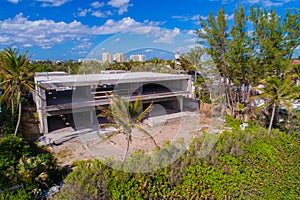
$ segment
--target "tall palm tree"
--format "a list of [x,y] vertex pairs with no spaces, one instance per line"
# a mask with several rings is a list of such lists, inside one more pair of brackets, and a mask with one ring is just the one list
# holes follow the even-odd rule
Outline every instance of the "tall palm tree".
[[28,51],[22,54],[21,55],[17,49],[8,48],[4,49],[0,52],[0,76],[2,80],[0,84],[3,90],[3,94],[0,98],[0,103],[6,101],[8,106],[11,106],[12,113],[11,120],[12,124],[14,124],[14,115],[15,101],[16,103],[16,107],[18,110],[18,118],[17,123],[15,129],[14,136],[18,135],[17,134],[21,119],[22,109],[22,105],[21,98],[22,94],[26,94],[29,91],[34,91],[34,87],[29,79],[29,75],[28,68],[30,59],[27,56]]
[[289,111],[291,107],[291,105],[290,101],[297,97],[298,94],[299,96],[299,88],[298,88],[293,85],[291,85],[292,81],[290,76],[285,76],[284,79],[277,77],[273,76],[275,77],[268,77],[260,82],[265,87],[257,89],[260,93],[260,94],[253,97],[252,99],[261,99],[265,100],[263,105],[262,105],[257,109],[261,109],[266,107],[270,107],[272,108],[270,121],[268,129],[268,135],[270,135],[273,124],[276,111],[277,107],[281,105],[282,106]]
[[144,110],[142,110],[142,102],[139,95],[135,102],[130,102],[125,99],[121,97],[115,96],[110,96],[111,101],[110,108],[108,109],[100,107],[103,113],[98,116],[105,116],[113,120],[114,123],[105,124],[101,126],[114,126],[118,128],[118,130],[107,137],[107,139],[119,133],[124,133],[126,136],[126,143],[127,141],[125,153],[123,158],[123,162],[125,162],[129,149],[130,142],[132,141],[132,133],[133,129],[137,129],[149,137],[157,148],[158,146],[155,140],[150,133],[138,125],[138,124],[152,108],[152,103]]

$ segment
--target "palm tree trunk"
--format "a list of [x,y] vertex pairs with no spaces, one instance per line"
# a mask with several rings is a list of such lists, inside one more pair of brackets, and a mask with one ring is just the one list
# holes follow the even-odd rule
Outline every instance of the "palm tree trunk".
[[22,106],[21,101],[21,97],[20,99],[21,95],[21,91],[18,91],[18,99],[17,99],[19,111],[18,114],[18,119],[15,130],[14,134],[14,138],[17,134],[20,123],[21,119]]
[[14,98],[12,98],[11,101],[11,123],[13,126],[14,122]]
[[268,131],[268,135],[270,135],[273,124],[275,114],[276,108],[276,104],[274,101],[273,106],[272,113],[269,126]]
[[122,163],[124,163],[126,160],[129,149],[130,141],[130,133],[126,133],[127,137],[126,135],[127,139],[127,143],[125,152]]

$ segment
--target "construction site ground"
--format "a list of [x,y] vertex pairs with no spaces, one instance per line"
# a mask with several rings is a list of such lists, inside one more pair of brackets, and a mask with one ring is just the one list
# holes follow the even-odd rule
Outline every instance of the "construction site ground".
[[[104,159],[110,157],[119,160],[123,157],[127,143],[127,139],[125,134],[121,132],[105,139],[105,132],[113,132],[114,129],[107,130],[101,129],[98,130],[94,129],[85,129],[75,130],[70,127],[67,127],[48,134],[39,138],[37,142],[41,145],[47,145],[49,149],[57,159],[59,165],[64,166],[71,165],[76,161],[83,160]],[[152,127],[144,123],[137,124],[137,126],[147,131],[154,138],[152,140],[148,135],[136,128],[132,131],[131,135],[132,135],[129,147],[129,154],[134,152],[141,151],[148,152],[155,148],[154,139],[158,146],[163,146],[167,141],[172,142],[176,142],[177,139],[183,138],[187,144],[195,137],[199,137],[203,131],[207,131],[210,127],[212,120],[204,115],[199,115],[199,113],[194,113],[190,112],[183,116],[171,119],[160,119],[163,123],[156,124]]]

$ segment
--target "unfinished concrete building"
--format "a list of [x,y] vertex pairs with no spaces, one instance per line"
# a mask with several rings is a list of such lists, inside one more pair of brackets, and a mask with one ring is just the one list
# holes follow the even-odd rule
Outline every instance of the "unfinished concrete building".
[[52,131],[69,125],[75,129],[96,127],[102,121],[96,116],[100,111],[98,106],[106,106],[110,104],[110,100],[109,95],[114,94],[127,99],[129,101],[135,101],[139,95],[145,108],[152,102],[155,104],[159,104],[164,107],[168,114],[181,111],[184,99],[193,97],[191,78],[189,75],[182,75],[158,73],[146,72],[131,72],[105,71],[100,74],[78,75],[69,75],[63,72],[36,73],[35,79],[36,89],[39,95],[34,96],[38,112],[40,129],[41,133],[46,134]]

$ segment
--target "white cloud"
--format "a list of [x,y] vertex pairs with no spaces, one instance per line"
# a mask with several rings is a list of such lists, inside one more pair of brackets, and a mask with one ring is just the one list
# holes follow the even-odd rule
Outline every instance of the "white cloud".
[[110,5],[114,7],[118,7],[118,8],[124,5],[129,4],[129,1],[131,0],[110,0],[108,3],[108,5]]
[[111,15],[112,15],[111,11],[108,10],[104,12],[98,10],[96,11],[92,11],[92,14],[90,15],[100,18],[106,18]]
[[113,19],[111,19],[107,20],[104,25],[103,25],[99,27],[95,27],[91,28],[92,31],[96,33],[109,34],[113,34],[117,33],[130,31],[138,34],[146,34],[154,30],[159,27],[155,27],[150,24],[149,24],[138,22],[133,19],[129,17],[127,17],[115,22]]
[[82,50],[89,49],[92,45],[92,43],[88,41],[84,41],[83,39],[82,43],[79,44],[75,47],[71,49],[74,50]]
[[83,9],[79,8],[78,11],[79,11],[77,15],[77,16],[84,17],[88,14],[87,13],[91,12],[91,9]]
[[91,13],[93,14],[92,15],[96,17],[103,18],[107,17],[106,16],[106,14],[100,11],[95,11]]
[[9,44],[10,40],[11,40],[9,36],[7,36],[3,35],[3,37],[1,34],[0,40],[0,44]]
[[187,35],[196,36],[197,35],[195,30],[189,30],[188,32],[187,30]]
[[[148,23],[142,22],[138,22],[129,17],[116,21],[109,19],[103,25],[90,27],[83,24],[75,20],[69,23],[63,22],[57,22],[45,19],[41,20],[31,21],[28,17],[24,17],[22,13],[21,13],[12,18],[10,18],[0,21],[0,44],[8,46],[16,45],[19,46],[27,46],[30,44],[33,46],[38,46],[44,49],[48,49],[58,44],[62,44],[68,41],[78,42],[77,49],[88,48],[92,45],[89,42],[90,38],[99,35],[115,34],[117,33],[130,31],[139,34],[147,34],[153,32],[158,32],[160,28],[152,24],[157,24],[149,21]],[[172,31],[173,32],[163,31],[171,36],[180,29]],[[162,33],[157,36],[162,37]]]
[[185,39],[184,42],[189,43],[195,43],[197,40],[197,38],[188,38],[190,39]]
[[101,2],[98,1],[91,3],[91,6],[94,8],[99,8],[104,6],[104,2]]
[[19,0],[6,0],[11,3],[18,4],[19,2]]
[[190,51],[190,49],[196,47],[194,46],[182,46],[177,48],[176,47],[175,52],[185,53]]
[[288,3],[296,0],[248,0],[246,1],[245,2],[245,3],[252,4],[260,4],[266,7],[279,7],[286,3]]
[[248,0],[248,3],[251,4],[255,4],[260,3],[260,0]]
[[118,12],[119,16],[120,15],[128,11],[128,7],[133,5],[128,3],[131,1],[129,0],[110,0],[107,4],[111,6],[119,9]]
[[98,9],[104,6],[106,4],[103,2],[96,1],[90,4],[93,7],[86,9],[88,8],[84,9],[80,8],[79,7],[78,12],[76,16],[84,17],[89,13],[91,13],[91,15],[99,18],[106,18],[111,15],[112,15],[112,12],[109,10],[103,11]]
[[[30,21],[21,13],[12,18],[7,19],[0,22],[0,32],[1,38],[0,43],[4,45],[9,45],[16,44],[24,46],[28,46],[28,44],[32,44],[34,46],[39,46],[42,48],[50,48],[54,45],[63,43],[67,39],[76,40],[77,37],[82,37],[89,32],[88,28],[79,22],[75,21],[70,23],[60,22],[56,22],[52,20],[45,20]],[[9,38],[9,40],[6,39]]]
[[275,6],[273,7],[282,6],[284,2],[273,2],[269,0],[267,0],[262,3],[267,7],[272,7]]
[[180,34],[180,29],[176,28],[175,27],[173,31],[169,30],[165,30],[159,31],[157,36],[159,35],[160,37],[159,38],[154,40],[155,43],[163,43],[170,44],[174,43],[174,37]]
[[229,15],[227,14],[224,16],[228,19],[226,20],[233,20],[234,18],[234,14]]
[[37,0],[35,1],[43,3],[40,5],[43,7],[57,7],[62,5],[68,2],[69,1],[71,0]]
[[202,20],[206,20],[207,18],[207,16],[195,15],[191,16],[187,15],[182,15],[184,16],[172,16],[173,19],[177,19],[181,21],[191,21],[195,23],[196,24],[200,23],[199,22],[199,18],[204,19]]
[[32,47],[34,45],[30,44],[24,44],[23,46],[26,48]]
[[[109,19],[103,24],[99,26],[87,26],[75,20],[69,23],[61,21],[57,21],[45,19],[37,20],[31,20],[21,13],[12,18],[10,18],[0,21],[0,45],[6,46],[31,47],[39,47],[43,49],[50,49],[53,47],[58,45],[73,44],[73,48],[71,50],[75,52],[85,52],[91,49],[93,45],[92,40],[94,38],[101,35],[110,35],[119,33],[132,32],[130,33],[145,35],[146,38],[150,38],[150,40],[159,45],[168,45],[178,42],[176,38],[181,35],[181,31],[178,27],[171,30],[159,28],[159,23],[148,21],[140,22],[128,17],[118,20]],[[120,37],[115,38],[115,42],[120,42]],[[182,39],[182,43],[188,42],[183,40]]]

